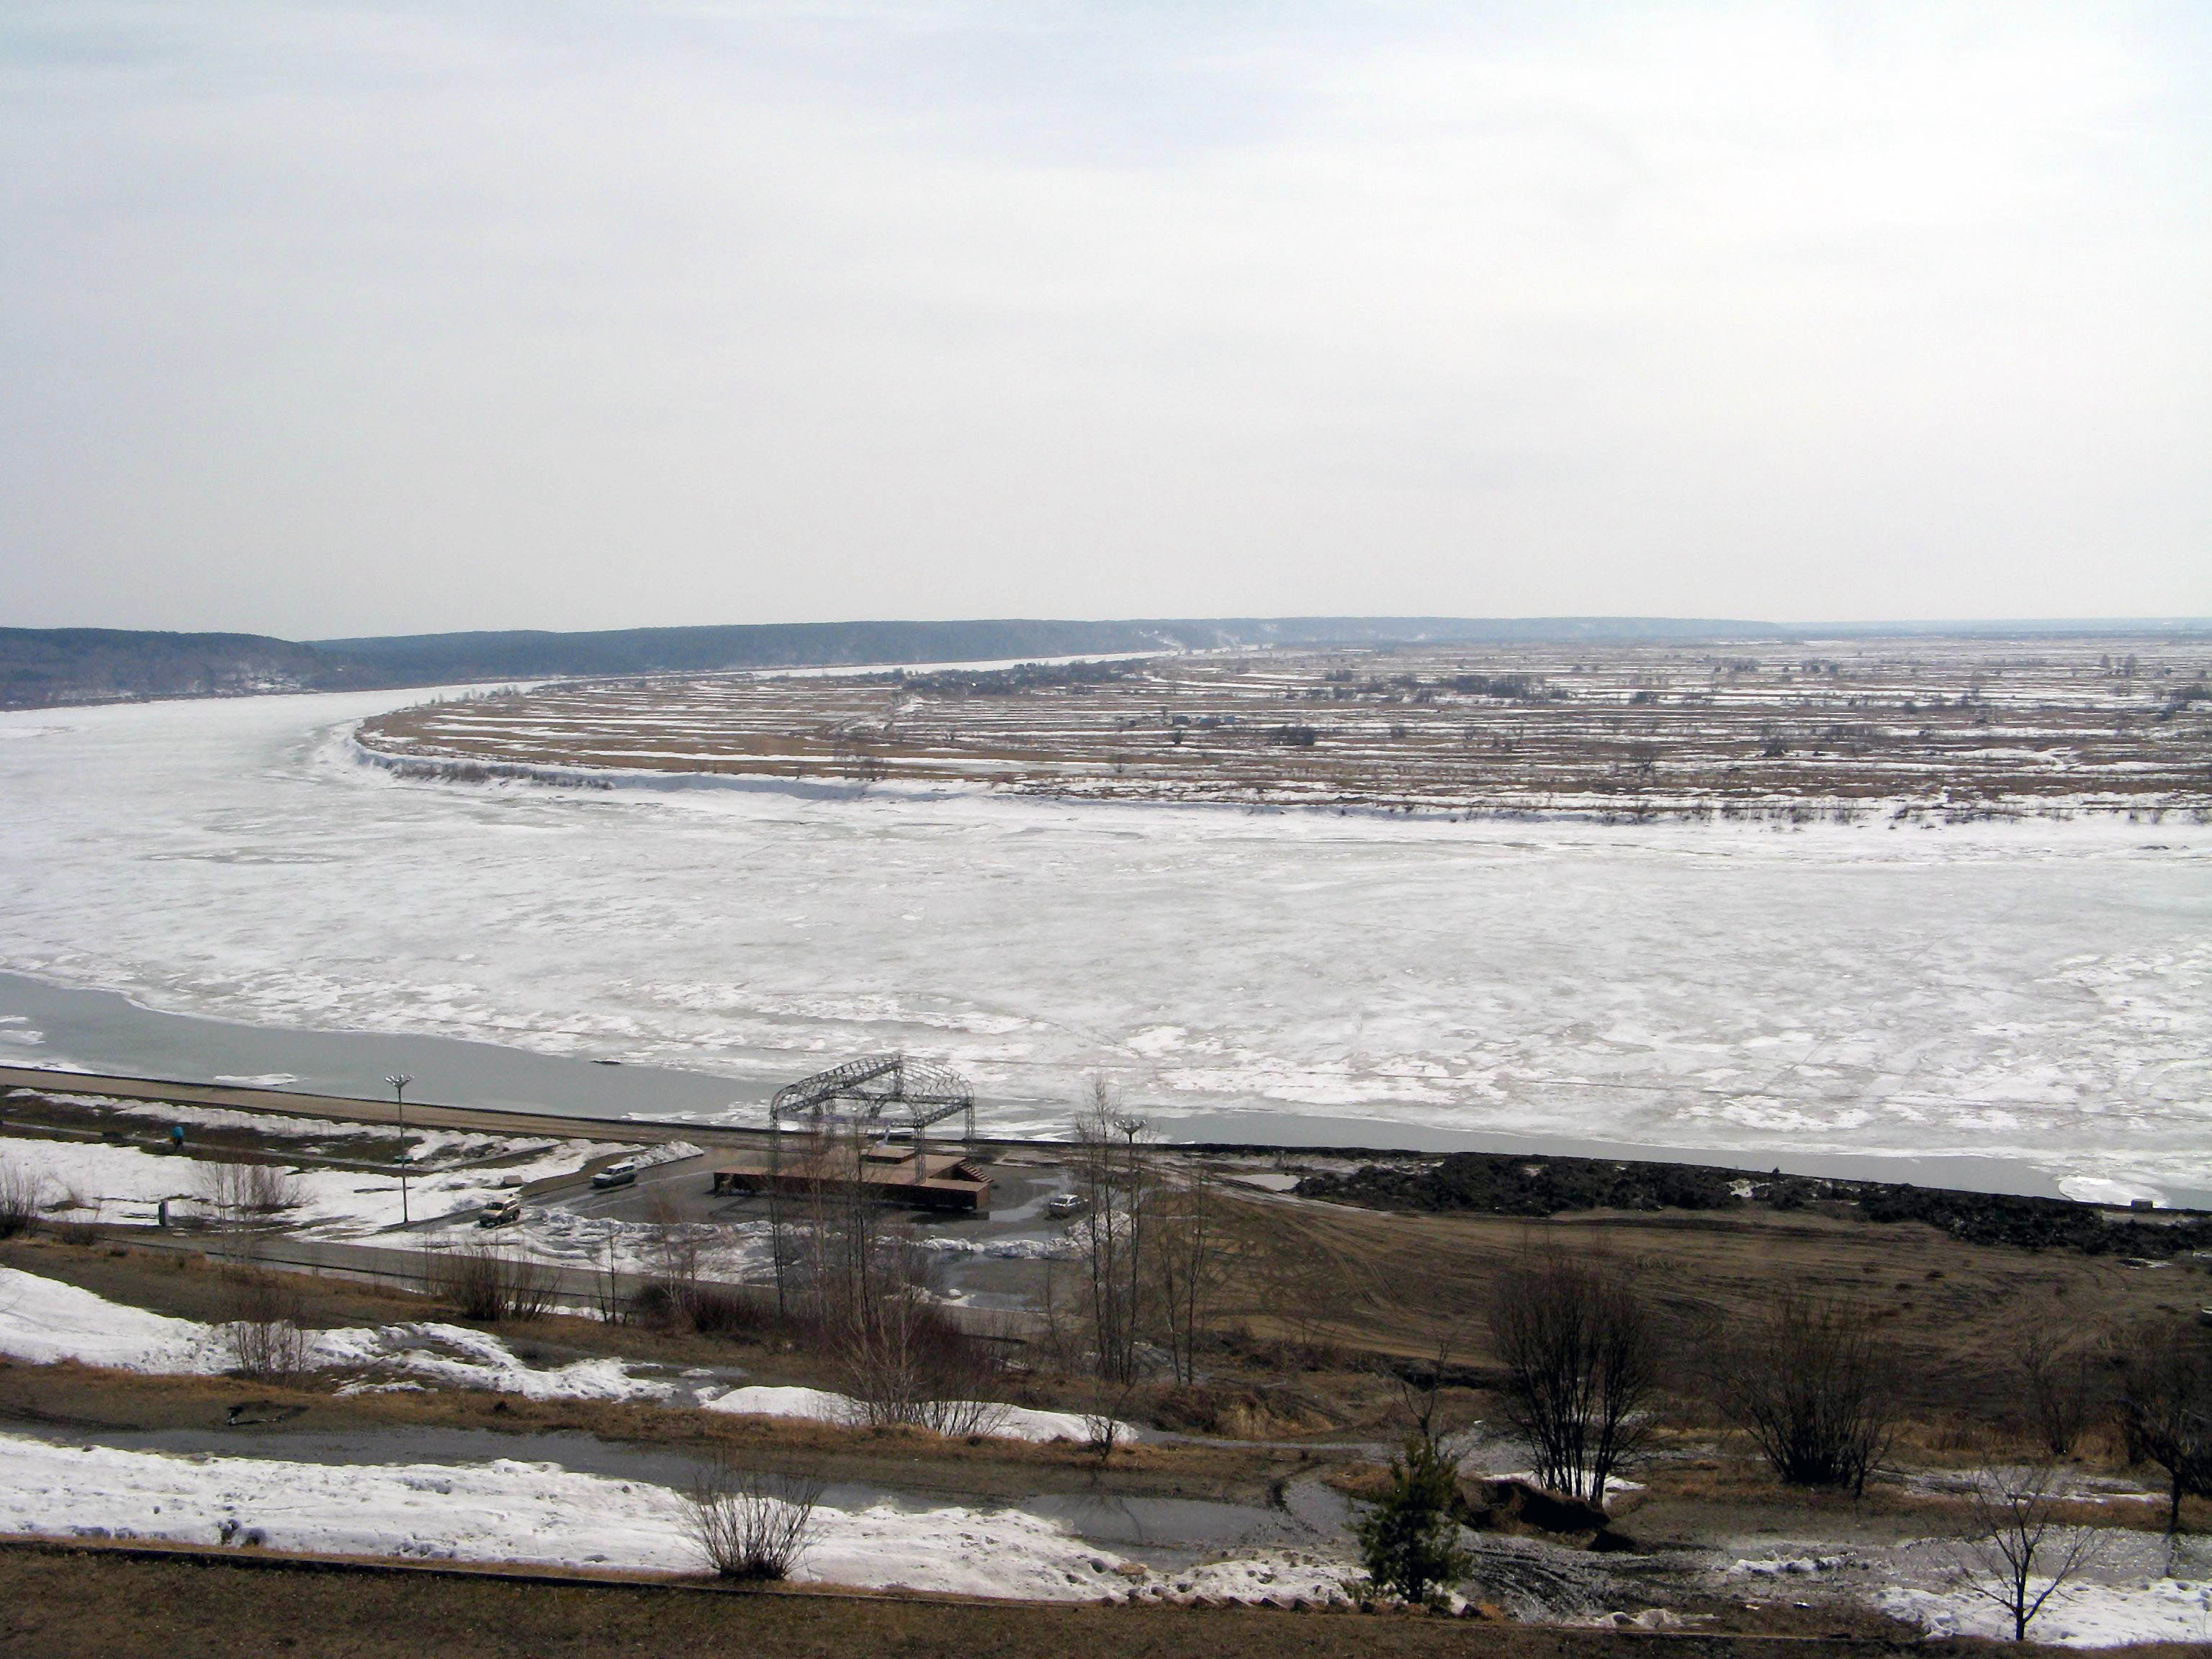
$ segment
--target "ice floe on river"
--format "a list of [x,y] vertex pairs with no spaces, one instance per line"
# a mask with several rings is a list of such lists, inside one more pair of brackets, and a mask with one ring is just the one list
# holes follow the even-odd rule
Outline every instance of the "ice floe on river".
[[719,1073],[752,1100],[827,1057],[902,1047],[969,1069],[992,1127],[1057,1130],[1090,1072],[1112,1076],[1159,1126],[1334,1118],[1333,1135],[1385,1139],[1394,1126],[1672,1146],[1759,1164],[1764,1153],[2011,1156],[2059,1177],[2211,1189],[2206,1054],[2212,1052],[2212,834],[2202,825],[2044,821],[1946,827],[1468,823],[990,799],[802,799],[771,792],[586,792],[403,781],[344,758],[351,721],[427,693],[161,703],[0,719],[33,735],[0,746],[0,793],[39,805],[0,820],[0,966],[183,1012],[269,1024],[442,1035]]

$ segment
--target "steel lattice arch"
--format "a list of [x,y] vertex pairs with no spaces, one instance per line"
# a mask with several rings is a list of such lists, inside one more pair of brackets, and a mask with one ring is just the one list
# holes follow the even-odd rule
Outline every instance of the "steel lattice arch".
[[965,1115],[967,1138],[973,1139],[974,1095],[967,1078],[950,1067],[895,1053],[856,1058],[783,1086],[773,1096],[770,1109],[772,1126],[780,1129],[786,1119],[810,1119],[817,1124],[842,1121],[906,1127],[917,1134],[951,1116]]
[[[927,1202],[945,1203],[944,1193],[927,1196],[925,1188],[959,1188],[970,1207],[987,1210],[988,1182],[968,1168],[961,1158],[933,1159],[928,1143],[929,1127],[957,1115],[963,1120],[963,1137],[972,1155],[975,1136],[974,1092],[967,1078],[948,1066],[895,1053],[859,1057],[787,1085],[771,1097],[767,1188],[772,1196],[794,1182],[799,1190],[817,1190],[827,1180],[854,1180],[882,1198],[901,1190]],[[860,1135],[906,1133],[913,1139],[910,1155],[862,1149],[856,1139],[852,1150],[853,1170],[834,1176],[824,1174],[833,1157],[823,1145],[824,1133],[848,1127]],[[787,1124],[807,1136],[811,1146],[787,1172],[783,1144]],[[891,1166],[909,1165],[910,1174],[896,1182],[890,1179]],[[864,1173],[880,1165],[878,1176]]]

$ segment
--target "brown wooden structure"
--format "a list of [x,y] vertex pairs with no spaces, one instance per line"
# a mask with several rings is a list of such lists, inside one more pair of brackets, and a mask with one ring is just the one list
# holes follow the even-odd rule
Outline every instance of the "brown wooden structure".
[[848,1144],[835,1139],[797,1154],[786,1151],[780,1158],[746,1159],[714,1170],[713,1191],[717,1194],[777,1194],[796,1195],[846,1193],[857,1185],[862,1196],[875,1202],[988,1216],[992,1183],[969,1156],[884,1144],[865,1147],[855,1157]]

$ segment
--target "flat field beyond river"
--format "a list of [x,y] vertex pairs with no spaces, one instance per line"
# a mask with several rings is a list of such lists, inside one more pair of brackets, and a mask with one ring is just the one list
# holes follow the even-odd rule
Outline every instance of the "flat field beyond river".
[[799,781],[965,786],[1078,799],[1317,805],[1486,814],[1849,816],[1879,810],[2199,812],[2212,807],[2212,641],[1922,639],[1835,641],[1798,648],[1638,646],[1412,647],[1359,652],[1200,655],[998,670],[798,676],[714,675],[550,686],[532,692],[406,709],[364,723],[364,746],[437,775],[491,767],[577,768]]

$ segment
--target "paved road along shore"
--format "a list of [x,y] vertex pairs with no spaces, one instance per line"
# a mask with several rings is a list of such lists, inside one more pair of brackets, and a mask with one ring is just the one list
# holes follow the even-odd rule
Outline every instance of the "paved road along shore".
[[[400,1111],[392,1100],[322,1095],[264,1088],[118,1076],[37,1067],[0,1066],[0,1086],[383,1123],[398,1123]],[[549,1134],[654,1144],[681,1139],[713,1150],[751,1146],[763,1137],[763,1132],[695,1124],[453,1106],[409,1100],[404,1117],[409,1126],[540,1135]]]

